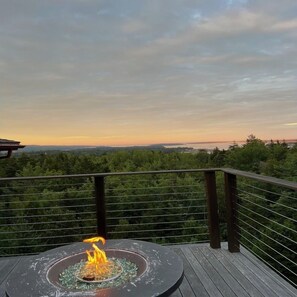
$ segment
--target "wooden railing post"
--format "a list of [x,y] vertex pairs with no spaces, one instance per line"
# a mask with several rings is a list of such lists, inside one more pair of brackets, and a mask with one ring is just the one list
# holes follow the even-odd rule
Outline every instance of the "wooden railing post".
[[221,247],[220,242],[219,218],[218,211],[217,193],[216,188],[216,178],[215,171],[206,171],[205,174],[205,178],[206,194],[207,198],[208,216],[208,225],[210,237],[210,246],[215,249]]
[[104,176],[95,176],[94,178],[95,192],[96,214],[97,224],[97,232],[98,236],[101,236],[107,239],[107,235],[106,216],[105,197]]
[[228,248],[230,252],[239,252],[240,250],[239,242],[238,237],[239,232],[238,228],[237,211],[237,186],[236,175],[228,173],[225,173],[225,189],[226,207],[227,221],[228,243]]

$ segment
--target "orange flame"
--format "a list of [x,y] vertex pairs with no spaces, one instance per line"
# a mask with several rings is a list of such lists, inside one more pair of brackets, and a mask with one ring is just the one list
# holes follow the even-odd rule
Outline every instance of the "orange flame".
[[86,265],[95,267],[95,270],[97,274],[99,274],[101,269],[100,270],[100,265],[108,263],[108,260],[106,254],[103,250],[99,249],[97,245],[94,243],[101,241],[103,245],[104,245],[106,241],[105,240],[103,237],[95,237],[91,238],[83,240],[83,242],[92,243],[93,243],[92,246],[94,249],[93,251],[89,250],[86,251],[88,260],[86,264]]
[[100,241],[104,244],[105,244],[106,240],[102,237],[94,237],[92,238],[84,239],[83,242],[92,243],[94,243]]

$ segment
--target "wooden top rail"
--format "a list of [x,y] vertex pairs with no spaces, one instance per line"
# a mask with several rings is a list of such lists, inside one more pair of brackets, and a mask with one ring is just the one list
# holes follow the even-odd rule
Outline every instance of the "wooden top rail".
[[221,168],[220,171],[222,171],[226,173],[248,178],[267,183],[292,189],[296,191],[297,191],[297,182],[289,181],[282,179],[277,178],[253,173],[239,170],[226,168]]
[[170,170],[149,171],[127,172],[114,172],[102,173],[80,174],[66,175],[46,176],[42,176],[20,177],[14,177],[0,178],[0,182],[3,181],[13,181],[24,180],[45,179],[70,178],[91,177],[97,177],[101,176],[105,177],[110,176],[137,175],[158,174],[162,174],[191,173],[200,172],[219,171],[222,169],[218,168],[208,168],[206,169],[192,169]]
[[248,178],[263,182],[280,186],[292,189],[297,191],[297,182],[290,181],[273,177],[266,176],[244,171],[228,168],[206,168],[202,169],[192,169],[170,170],[150,171],[128,172],[115,172],[103,173],[81,174],[66,175],[46,176],[19,177],[14,177],[0,178],[0,182],[3,181],[12,181],[29,180],[46,179],[69,178],[91,177],[95,177],[104,176],[102,177],[113,176],[143,175],[152,174],[165,174],[184,173],[207,172],[220,171],[226,173]]

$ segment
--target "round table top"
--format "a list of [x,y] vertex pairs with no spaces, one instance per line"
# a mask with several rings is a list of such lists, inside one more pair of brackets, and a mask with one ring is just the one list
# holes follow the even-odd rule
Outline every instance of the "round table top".
[[64,246],[47,251],[36,256],[26,258],[18,264],[18,268],[9,276],[6,286],[6,293],[8,297],[25,297],[40,296],[55,297],[59,296],[68,297],[87,297],[91,296],[96,297],[130,297],[139,296],[143,297],[168,296],[174,292],[180,284],[183,278],[183,263],[180,257],[169,248],[153,243],[141,241],[124,239],[125,240],[107,240],[102,249],[114,249],[130,251],[140,255],[146,259],[148,267],[144,273],[138,277],[118,287],[99,289],[88,291],[71,291],[71,289],[55,286],[48,280],[47,275],[49,269],[56,263],[62,259],[89,249],[90,245],[87,243],[76,243]]

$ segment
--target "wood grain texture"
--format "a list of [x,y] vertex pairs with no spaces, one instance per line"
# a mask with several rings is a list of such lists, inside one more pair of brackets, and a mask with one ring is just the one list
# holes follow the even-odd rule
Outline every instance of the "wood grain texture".
[[[222,249],[211,249],[208,244],[192,244],[169,247],[180,256],[184,264],[184,279],[180,286],[170,297],[271,297],[297,297],[297,289],[288,283],[242,246],[240,253],[229,253],[226,243],[222,243]],[[18,267],[18,263],[24,259],[20,257],[15,258],[0,258],[0,297],[5,297],[5,283],[7,278],[12,271]]]

